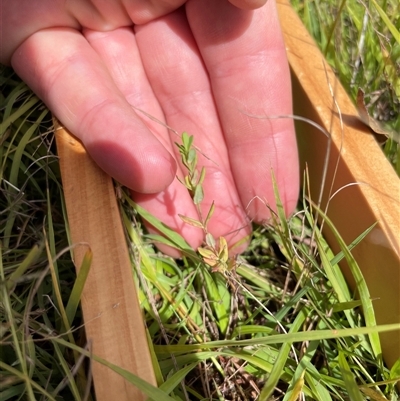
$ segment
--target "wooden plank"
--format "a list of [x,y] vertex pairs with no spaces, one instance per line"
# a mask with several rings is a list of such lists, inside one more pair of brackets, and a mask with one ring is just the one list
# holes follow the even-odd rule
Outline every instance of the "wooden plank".
[[[83,312],[87,339],[91,342],[93,354],[101,357],[108,361],[133,373],[152,384],[156,384],[142,316],[132,275],[131,265],[115,194],[111,178],[98,167],[87,154],[80,142],[64,129],[56,123],[56,138],[72,244],[87,243],[88,245],[77,245],[74,249],[75,266],[78,270],[89,245],[93,253],[93,260],[81,301]],[[116,400],[121,401],[144,400],[148,399],[140,391],[120,376],[101,364],[93,362],[93,378],[97,401],[105,401]]]
[[[330,194],[338,192],[330,201],[328,215],[348,244],[374,223],[379,222],[372,231],[353,251],[369,287],[374,306],[378,324],[393,323],[400,323],[400,181],[369,131],[358,119],[357,111],[347,94],[325,61],[321,53],[287,0],[277,0],[292,75],[294,98],[294,114],[308,118],[320,125],[332,135],[332,144],[322,205],[325,206]],[[309,124],[296,123],[302,168],[308,163],[313,201],[317,201],[321,186],[327,145],[327,138]],[[390,367],[400,356],[400,332],[389,332],[381,335],[383,355],[386,362]],[[325,227],[324,234],[334,251],[338,252],[339,248],[331,232]],[[354,289],[354,282],[348,269],[343,265],[346,277]],[[342,128],[338,110],[334,103],[334,98],[341,111],[343,124]]]

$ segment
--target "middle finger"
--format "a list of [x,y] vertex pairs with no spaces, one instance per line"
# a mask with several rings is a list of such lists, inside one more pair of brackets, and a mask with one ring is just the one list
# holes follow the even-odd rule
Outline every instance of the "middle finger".
[[[240,201],[231,171],[228,155],[209,80],[208,75],[186,19],[184,8],[175,12],[144,25],[135,27],[136,38],[145,70],[156,96],[164,112],[167,123],[179,132],[187,131],[194,136],[194,144],[199,150],[198,154],[199,158],[198,169],[204,166],[206,170],[206,178],[203,186],[205,194],[204,200],[201,205],[202,215],[206,215],[213,201],[216,211],[208,226],[209,231],[216,237],[225,236],[231,246],[246,237],[252,231]],[[243,249],[243,245],[232,252],[237,252]],[[179,156],[175,147],[175,154],[179,161]]]

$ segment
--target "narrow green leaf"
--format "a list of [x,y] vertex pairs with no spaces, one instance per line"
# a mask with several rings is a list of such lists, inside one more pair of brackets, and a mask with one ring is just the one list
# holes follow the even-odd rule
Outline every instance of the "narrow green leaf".
[[305,371],[303,371],[299,379],[297,380],[296,381],[291,391],[291,393],[287,401],[297,401],[299,398],[303,390],[304,384],[304,379]]
[[156,354],[154,349],[153,342],[151,335],[148,328],[146,327],[145,326],[146,335],[148,344],[153,368],[157,384],[161,387],[164,382],[164,380],[160,365]]
[[[67,379],[68,386],[72,393],[75,401],[81,401],[82,399],[76,382],[71,371],[71,367],[64,357],[63,352],[64,348],[61,344],[53,343],[53,347],[54,347],[60,369],[63,373],[63,374]],[[52,393],[56,395],[64,386],[65,384],[62,380]],[[75,353],[76,359],[78,359],[78,353]],[[71,344],[74,342],[70,342]]]
[[37,96],[32,96],[29,101],[28,101],[23,105],[22,106],[17,108],[16,111],[7,118],[1,123],[0,124],[0,135],[2,135],[9,126],[11,124],[15,121],[20,117],[27,113],[29,110],[39,102],[39,98],[35,97]]
[[204,194],[203,189],[201,185],[196,185],[193,197],[193,201],[195,205],[196,205],[200,204],[203,200],[204,198]]
[[29,141],[30,141],[38,126],[48,114],[48,110],[46,108],[40,115],[36,120],[35,124],[32,124],[20,140],[16,149],[13,159],[12,167],[10,172],[9,181],[14,185],[18,187],[18,176],[20,172],[21,164],[21,160],[25,151],[27,145]]
[[[272,370],[265,385],[260,394],[258,400],[261,401],[267,401],[271,395],[275,388],[282,374],[284,366],[286,365],[290,350],[293,344],[289,342],[282,345],[278,356],[275,362]],[[302,326],[306,318],[305,308],[303,308],[297,316],[295,320],[291,326],[289,334],[296,333]]]
[[205,220],[204,223],[204,227],[207,228],[208,223],[210,220],[213,214],[215,209],[215,205],[214,201],[213,201],[207,215]]
[[7,289],[11,289],[22,275],[24,274],[29,267],[33,265],[40,255],[43,248],[43,244],[39,247],[38,245],[34,245],[22,262],[20,264],[12,273],[7,280]]
[[[19,370],[13,367],[6,364],[0,360],[0,368],[14,376],[18,377],[25,382],[25,386],[32,389],[33,388],[38,392],[45,396],[47,400],[52,401],[57,401],[49,393],[28,376]],[[23,398],[29,400],[34,400],[38,399],[34,397],[33,391],[28,391],[28,395],[25,395],[29,398]]]
[[348,393],[351,401],[364,401],[364,397],[358,387],[356,381],[343,352],[340,350],[338,360],[343,379]]
[[206,171],[205,167],[202,167],[200,174],[200,177],[198,183],[199,184],[201,185],[204,181],[206,175]]
[[215,313],[216,317],[216,322],[220,329],[221,333],[225,334],[228,328],[230,311],[230,299],[231,295],[226,286],[226,282],[222,287],[218,285],[216,275],[211,275],[207,270],[203,270],[203,274],[205,281],[205,287],[209,298],[210,304]]
[[[348,287],[344,280],[342,275],[338,276],[338,273],[340,273],[338,265],[332,265],[328,257],[325,247],[325,242],[318,228],[315,228],[315,240],[317,244],[320,258],[321,258],[321,262],[325,272],[337,296],[338,300],[342,303],[351,302],[350,294],[348,290]],[[351,315],[346,315],[347,318],[352,327],[354,327],[354,321]]]
[[283,230],[283,234],[286,239],[290,238],[289,233],[289,229],[285,212],[284,207],[281,200],[279,192],[279,188],[278,188],[275,175],[273,170],[271,170],[272,181],[274,194],[276,205],[277,213],[279,220],[279,222]]
[[200,349],[209,349],[223,347],[242,347],[256,345],[280,344],[287,343],[322,340],[339,338],[366,335],[373,333],[382,333],[392,331],[400,331],[400,323],[396,323],[394,324],[382,325],[371,327],[363,327],[347,329],[320,330],[308,331],[304,331],[293,333],[271,335],[267,337],[263,337],[251,339],[232,341],[234,340],[212,341],[199,344],[175,345],[155,345],[155,349],[157,353],[170,353],[196,351]]
[[177,175],[176,178],[183,186],[184,186],[189,189],[191,189],[187,187],[187,185],[186,176],[184,180],[180,179]]
[[168,394],[170,394],[185,378],[198,364],[198,362],[195,362],[181,369],[180,369],[165,381],[159,388],[161,390]]
[[[55,338],[54,341],[66,347],[92,358],[96,361],[105,366],[106,366],[124,378],[130,383],[134,385],[154,401],[177,401],[171,397],[164,391],[158,388],[153,386],[146,381],[137,376],[130,372],[102,358],[92,354],[88,351],[66,341],[60,338]],[[1,360],[0,365],[1,367]]]
[[[350,251],[360,243],[375,227],[377,223],[375,223],[368,228],[363,232],[354,240],[348,245],[348,250]],[[341,250],[333,259],[331,259],[330,263],[332,266],[337,264],[344,258],[344,254]]]
[[196,254],[187,242],[180,235],[163,223],[153,216],[142,207],[137,204],[127,197],[126,199],[129,203],[137,212],[143,219],[149,223],[162,234],[168,239],[172,242],[183,252],[188,255],[191,255],[197,258]]
[[390,371],[390,379],[400,379],[400,358],[396,360],[396,361],[392,367]]
[[198,258],[196,254],[192,249],[188,252],[182,251],[182,250],[176,243],[165,237],[161,235],[157,234],[145,234],[144,236],[145,238],[150,240],[154,243],[157,244],[157,243],[166,245],[181,252],[186,256],[193,258],[197,260]]
[[356,300],[354,301],[344,302],[340,302],[333,305],[332,310],[334,312],[338,312],[347,310],[354,309],[361,306],[362,304],[360,300]]
[[[374,310],[368,287],[357,262],[349,250],[348,247],[332,222],[322,211],[319,211],[325,222],[329,227],[343,252],[352,274],[355,280],[362,304],[365,320],[367,327],[372,327],[376,326],[376,322]],[[382,353],[379,335],[376,333],[370,333],[369,338],[374,355],[379,361],[382,357]]]
[[83,289],[90,270],[91,265],[93,256],[92,250],[88,249],[85,254],[82,261],[80,268],[68,301],[65,311],[69,325],[71,325],[74,318],[80,302]]
[[375,0],[371,0],[382,19],[399,45],[400,45],[400,33],[384,11]]
[[[306,384],[310,389],[314,398],[318,401],[332,401],[332,398],[327,388],[329,388],[329,382],[325,382],[321,376],[320,376],[318,371],[315,367],[311,362],[306,362],[307,369],[305,375],[305,380]],[[303,358],[301,362],[303,364]]]

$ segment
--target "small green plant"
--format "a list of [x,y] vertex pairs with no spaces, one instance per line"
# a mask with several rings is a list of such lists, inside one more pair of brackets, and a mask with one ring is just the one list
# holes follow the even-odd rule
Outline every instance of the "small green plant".
[[[194,204],[198,206],[204,198],[204,193],[202,185],[204,181],[205,177],[205,168],[203,167],[199,173],[197,166],[198,159],[197,152],[193,145],[193,136],[189,136],[187,132],[183,132],[181,138],[182,144],[175,142],[181,156],[181,160],[183,164],[187,170],[187,175],[185,176],[183,181],[178,178],[178,179],[188,190],[193,200]],[[201,215],[200,209],[198,209],[198,213]]]
[[236,264],[236,259],[229,257],[228,243],[223,236],[219,237],[218,242],[208,230],[207,226],[215,210],[215,206],[213,202],[207,214],[206,218],[202,222],[202,214],[200,205],[204,197],[203,183],[207,172],[203,166],[200,172],[197,167],[198,158],[196,149],[193,145],[193,137],[187,134],[189,133],[183,132],[181,138],[182,144],[175,143],[180,152],[182,164],[187,168],[187,174],[183,180],[178,179],[188,190],[197,209],[200,220],[196,220],[183,215],[179,215],[182,220],[188,224],[202,229],[205,236],[205,247],[199,247],[197,251],[201,256],[204,262],[210,267],[212,272],[220,272],[224,273],[232,271]]

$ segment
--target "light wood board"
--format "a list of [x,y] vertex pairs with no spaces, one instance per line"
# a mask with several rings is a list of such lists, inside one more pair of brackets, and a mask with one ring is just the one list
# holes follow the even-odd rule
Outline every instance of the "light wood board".
[[[131,265],[118,207],[112,179],[97,166],[87,154],[80,142],[64,129],[56,124],[56,136],[64,194],[67,210],[72,244],[87,243],[88,246],[80,245],[74,247],[74,262],[77,270],[81,264],[83,257],[89,246],[93,254],[93,259],[81,301],[87,339],[91,344],[92,353],[133,373],[152,384],[156,385],[143,319],[132,274]],[[97,362],[92,362],[94,384],[97,401],[143,401],[147,399],[139,390],[113,371]]]

